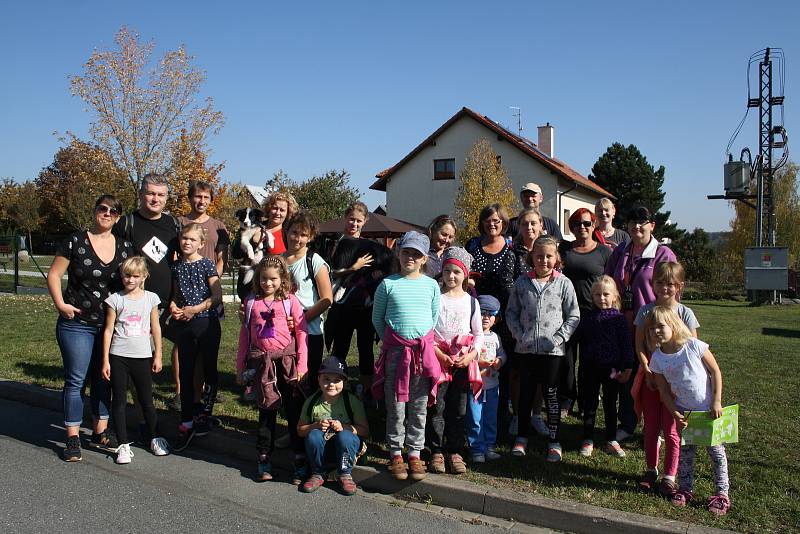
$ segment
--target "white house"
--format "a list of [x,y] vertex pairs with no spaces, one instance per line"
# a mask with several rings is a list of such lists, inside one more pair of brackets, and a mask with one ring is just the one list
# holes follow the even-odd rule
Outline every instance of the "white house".
[[[488,139],[506,171],[517,194],[526,182],[535,182],[542,187],[544,198],[542,213],[558,222],[566,239],[574,239],[567,226],[569,215],[582,206],[593,210],[595,202],[602,197],[615,198],[611,194],[554,156],[554,129],[550,124],[538,127],[538,144],[515,134],[488,118],[464,107],[397,163],[376,175],[377,179],[369,188],[386,192],[386,208],[388,216],[420,225],[426,225],[439,214],[454,212],[454,202],[458,189],[458,176],[470,149],[481,138]],[[493,199],[486,199],[488,205]]]

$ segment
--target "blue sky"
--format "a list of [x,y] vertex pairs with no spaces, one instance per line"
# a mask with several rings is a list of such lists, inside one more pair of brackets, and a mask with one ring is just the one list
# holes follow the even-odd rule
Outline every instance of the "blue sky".
[[[787,58],[785,124],[792,139],[798,71],[792,68],[800,54],[797,26],[800,10],[796,1],[773,2],[768,23],[758,23],[748,2],[393,2],[248,2],[16,2],[6,5],[0,24],[0,125],[0,176],[29,180],[50,162],[60,143],[52,132],[69,130],[85,138],[90,118],[79,99],[70,96],[67,76],[78,73],[94,48],[111,48],[115,32],[125,23],[156,43],[158,52],[184,44],[208,76],[202,95],[212,96],[227,120],[223,131],[209,140],[212,162],[226,161],[225,179],[260,185],[280,168],[297,180],[335,168],[346,168],[372,208],[383,199],[383,194],[367,190],[376,173],[397,161],[464,105],[507,125],[515,123],[508,106],[521,106],[526,134],[535,138],[535,127],[548,121],[556,127],[555,155],[587,176],[595,160],[615,141],[636,144],[652,164],[666,166],[666,206],[681,227],[726,230],[733,212],[724,201],[708,201],[705,195],[722,193],[722,167],[727,140],[746,109],[746,63],[752,53],[767,46],[782,47]],[[734,147],[736,155],[744,145],[757,152],[757,115],[752,112]]]

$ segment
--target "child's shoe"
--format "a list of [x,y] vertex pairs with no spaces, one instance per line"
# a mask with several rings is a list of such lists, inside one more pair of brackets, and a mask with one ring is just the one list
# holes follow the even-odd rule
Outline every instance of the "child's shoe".
[[489,449],[486,454],[485,456],[487,461],[493,461],[502,458],[502,456],[493,449]]
[[195,431],[195,435],[199,437],[207,435],[210,431],[211,425],[208,416],[204,415],[200,415],[195,419],[193,427]]
[[648,469],[645,474],[642,480],[638,484],[639,489],[644,492],[650,492],[654,490],[658,476],[658,472],[655,470]]
[[395,479],[400,480],[406,480],[408,476],[408,471],[405,463],[400,455],[393,456],[388,466],[389,471]]
[[438,474],[442,474],[446,473],[446,468],[444,455],[441,453],[433,453],[429,463],[429,467],[432,473]]
[[674,480],[670,480],[664,477],[659,484],[657,490],[660,496],[670,499],[678,490],[678,486]]
[[731,506],[730,498],[726,495],[720,495],[722,494],[709,497],[707,508],[709,512],[718,515],[726,515]]
[[408,464],[408,472],[412,480],[417,481],[423,480],[427,475],[425,462],[418,457],[409,457]]
[[620,445],[615,439],[606,443],[604,450],[609,455],[618,457],[622,458],[626,456],[625,452]]
[[168,455],[170,451],[168,441],[162,437],[154,437],[150,442],[150,449],[152,453],[156,456],[164,456]]
[[593,454],[593,441],[588,439],[583,441],[579,450],[579,456],[589,457]]
[[541,436],[549,436],[549,429],[547,425],[544,421],[541,415],[533,415],[531,418],[531,424],[534,430]]
[[294,464],[294,469],[292,477],[291,483],[296,486],[302,484],[304,479],[308,478],[309,470],[308,463],[304,457],[295,459]]
[[523,438],[518,438],[512,448],[511,453],[514,456],[520,457],[525,456],[526,453],[527,439]]
[[117,448],[116,464],[129,464],[133,456],[133,453],[130,448],[129,444],[126,443],[121,445]]
[[451,474],[459,475],[467,472],[467,467],[461,455],[456,453],[449,455],[448,460],[449,465]]
[[194,427],[188,427],[183,424],[179,424],[179,436],[177,441],[172,448],[174,451],[179,452],[187,448],[189,444],[195,435],[195,431]]
[[476,464],[482,464],[486,462],[486,455],[478,453],[476,454],[472,454],[471,459],[471,463]]
[[351,475],[349,474],[345,474],[337,476],[337,478],[341,492],[347,496],[351,496],[355,494],[357,490],[357,487]]
[[670,497],[670,501],[672,505],[679,507],[684,507],[688,505],[693,499],[693,492],[686,490],[678,490]]
[[551,462],[560,462],[562,459],[562,449],[560,443],[551,443],[548,447],[548,451],[546,461]]
[[63,455],[64,460],[68,462],[77,462],[82,460],[81,445],[80,437],[76,435],[77,436],[70,436],[67,438]]
[[273,479],[272,472],[272,468],[268,451],[261,450],[258,454],[258,468],[256,481],[261,482],[269,481]]
[[317,490],[323,485],[325,481],[322,475],[318,474],[314,474],[303,483],[300,490],[306,493],[311,493]]

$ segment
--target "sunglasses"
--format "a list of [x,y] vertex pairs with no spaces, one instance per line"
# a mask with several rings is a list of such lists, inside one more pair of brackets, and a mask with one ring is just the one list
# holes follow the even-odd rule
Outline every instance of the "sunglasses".
[[641,227],[646,225],[650,223],[652,221],[646,220],[641,220],[637,221],[630,221],[630,224],[634,226],[639,226]]
[[95,212],[99,214],[111,214],[112,216],[116,216],[120,215],[120,210],[114,207],[110,207],[102,204],[95,207]]
[[594,225],[591,221],[576,221],[572,226],[572,227],[577,228],[579,227],[590,228]]
[[481,316],[484,317],[494,317],[498,315],[500,311],[495,311],[481,310]]

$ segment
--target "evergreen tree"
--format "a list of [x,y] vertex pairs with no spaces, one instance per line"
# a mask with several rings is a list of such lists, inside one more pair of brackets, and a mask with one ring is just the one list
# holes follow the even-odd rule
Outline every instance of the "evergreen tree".
[[664,193],[661,188],[664,182],[665,169],[663,165],[656,170],[635,145],[624,146],[620,143],[614,143],[598,160],[592,168],[589,178],[593,181],[613,194],[616,198],[615,204],[617,209],[615,226],[623,228],[627,225],[627,211],[636,205],[643,205],[653,213],[656,224],[654,233],[658,239],[667,238],[674,242],[682,237],[685,232],[677,228],[676,224],[667,224],[670,215],[670,211],[662,211],[664,204]]

